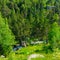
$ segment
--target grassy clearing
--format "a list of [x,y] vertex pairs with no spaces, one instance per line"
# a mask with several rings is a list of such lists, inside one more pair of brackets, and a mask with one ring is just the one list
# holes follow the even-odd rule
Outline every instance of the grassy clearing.
[[30,55],[33,54],[40,54],[44,56],[44,58],[40,57],[30,59],[33,60],[60,60],[60,51],[56,51],[53,53],[46,54],[41,51],[42,47],[42,45],[33,45],[35,46],[30,46],[22,48],[15,52],[11,52],[8,56],[9,57],[5,58],[0,57],[0,60],[27,60]]

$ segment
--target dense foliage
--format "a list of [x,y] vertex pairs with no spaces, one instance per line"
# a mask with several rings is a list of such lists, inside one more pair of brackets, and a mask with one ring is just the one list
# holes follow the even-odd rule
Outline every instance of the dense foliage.
[[12,33],[11,30],[10,30],[7,22],[6,19],[2,18],[1,13],[0,15],[0,54],[4,54],[7,55],[11,50],[13,44],[15,44],[15,40],[14,42],[15,38]]
[[[1,28],[0,29],[1,33],[0,31],[0,36],[2,32],[3,34],[0,39],[0,44],[5,46],[6,43],[9,47],[9,45],[13,45],[14,37],[15,36],[15,40],[19,43],[21,44],[22,41],[24,41],[28,42],[32,40],[32,41],[35,40],[39,40],[46,41],[45,45],[48,46],[53,49],[53,48],[57,48],[58,46],[59,44],[60,46],[60,16],[59,18],[60,14],[60,0],[0,0],[0,11],[2,16],[0,16],[0,27],[3,27]],[[11,33],[14,34],[14,36],[12,35],[11,34]],[[3,40],[3,44],[2,42]]]

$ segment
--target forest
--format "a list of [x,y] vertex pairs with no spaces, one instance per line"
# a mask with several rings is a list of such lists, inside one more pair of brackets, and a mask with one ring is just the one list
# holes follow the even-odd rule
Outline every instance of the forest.
[[[33,54],[34,54],[38,55],[38,53],[40,57],[30,59],[31,60],[60,60],[59,54],[60,52],[60,0],[0,0],[0,60],[28,60],[28,57]],[[42,59],[40,55],[41,54],[45,56]]]

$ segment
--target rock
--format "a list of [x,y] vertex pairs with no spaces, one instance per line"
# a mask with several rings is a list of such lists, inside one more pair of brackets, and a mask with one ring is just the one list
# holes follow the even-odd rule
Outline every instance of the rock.
[[0,56],[3,58],[5,58],[5,56],[3,55]]
[[33,54],[29,56],[28,59],[29,60],[33,59],[31,58],[36,58],[41,57],[39,58],[44,58],[44,55],[38,54]]

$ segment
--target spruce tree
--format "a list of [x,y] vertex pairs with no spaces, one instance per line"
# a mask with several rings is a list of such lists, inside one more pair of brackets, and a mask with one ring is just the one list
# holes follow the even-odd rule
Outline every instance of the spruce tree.
[[5,54],[6,55],[11,51],[12,45],[16,44],[15,43],[15,39],[14,35],[13,35],[11,30],[9,28],[7,21],[7,19],[2,18],[1,13],[0,16],[0,54]]

